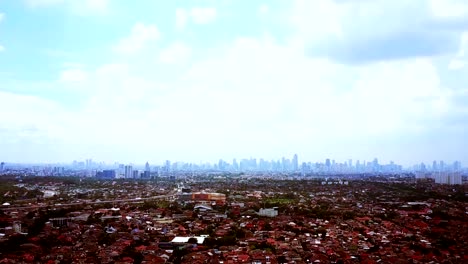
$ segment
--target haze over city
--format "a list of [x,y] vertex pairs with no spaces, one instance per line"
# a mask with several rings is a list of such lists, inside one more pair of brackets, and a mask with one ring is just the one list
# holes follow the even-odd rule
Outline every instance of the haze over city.
[[343,162],[349,159],[370,161],[377,157],[384,164],[394,161],[405,166],[420,163],[432,164],[433,160],[468,164],[468,66],[468,2],[463,0],[365,1],[324,0],[318,1],[149,1],[112,1],[27,0],[23,1],[0,1],[0,162],[66,162],[88,159],[110,162],[159,164],[166,160],[192,162],[226,160],[245,157],[262,157],[269,160],[298,154],[302,161],[324,161],[327,157]]

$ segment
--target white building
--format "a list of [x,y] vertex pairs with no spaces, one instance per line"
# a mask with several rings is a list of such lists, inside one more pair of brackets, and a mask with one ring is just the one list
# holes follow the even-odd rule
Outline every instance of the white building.
[[462,178],[460,173],[459,173],[439,172],[434,175],[435,183],[440,184],[444,184],[453,185],[462,184]]
[[265,208],[267,209],[261,208],[259,211],[258,215],[263,216],[272,217],[276,217],[278,214],[277,207],[273,207],[275,208]]

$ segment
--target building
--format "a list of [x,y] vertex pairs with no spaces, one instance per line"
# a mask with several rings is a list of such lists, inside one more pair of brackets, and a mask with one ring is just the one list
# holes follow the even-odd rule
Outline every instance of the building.
[[150,177],[150,166],[148,162],[146,162],[145,167],[145,169],[143,173],[142,178],[147,179],[151,178]]
[[13,224],[13,231],[16,233],[21,234],[22,232],[21,222],[19,221],[14,221]]
[[221,193],[212,193],[198,192],[194,192],[196,193],[192,193],[191,196],[192,201],[201,202],[210,202],[220,204],[225,204],[226,199],[226,195]]
[[263,216],[272,217],[276,217],[278,214],[277,207],[273,207],[275,208],[261,208],[258,213],[258,215]]
[[64,167],[54,167],[53,172],[53,174],[59,176],[63,176],[64,174],[64,169],[65,171]]
[[460,171],[461,169],[461,162],[459,161],[455,161],[453,165],[453,170],[456,171]]
[[133,169],[131,165],[128,165],[124,167],[124,178],[132,178],[133,176]]
[[3,162],[1,162],[0,165],[0,172],[3,172],[5,163]]
[[166,160],[164,168],[165,172],[170,172],[171,170],[171,162],[168,160]]
[[415,178],[418,179],[425,179],[427,178],[426,175],[427,177],[426,173],[420,171],[415,173]]
[[292,162],[293,168],[294,171],[298,171],[299,166],[298,165],[298,155],[296,154],[294,154]]
[[137,170],[133,170],[132,175],[133,173],[133,177],[131,178],[135,179],[139,179],[140,178],[139,171]]
[[197,236],[187,237],[175,236],[170,242],[175,245],[183,245],[189,243],[189,240],[192,238],[196,239],[197,244],[201,245],[205,242],[203,241],[209,236]]
[[116,178],[116,171],[114,170],[103,170],[102,172],[98,172],[96,175],[97,178],[104,179],[112,179]]
[[453,173],[443,172],[439,172],[434,175],[435,183],[438,184],[444,184],[453,185],[462,184],[462,178],[460,173]]

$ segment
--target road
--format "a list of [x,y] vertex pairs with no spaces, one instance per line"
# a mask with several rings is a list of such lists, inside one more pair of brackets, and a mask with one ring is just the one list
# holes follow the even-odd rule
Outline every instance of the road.
[[157,200],[171,198],[175,196],[173,194],[169,194],[167,195],[163,195],[141,198],[118,199],[113,200],[95,201],[84,202],[68,203],[64,204],[58,203],[54,205],[37,205],[18,207],[11,206],[0,208],[0,210],[6,211],[21,210],[36,209],[50,207],[56,208],[63,207],[80,205],[84,204],[88,205],[93,204],[118,203],[123,203],[121,202],[130,203],[137,203],[150,200]]

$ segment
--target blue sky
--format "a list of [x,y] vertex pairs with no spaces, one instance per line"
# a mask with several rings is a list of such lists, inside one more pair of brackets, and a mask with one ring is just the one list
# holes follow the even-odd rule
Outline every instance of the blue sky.
[[330,157],[342,162],[348,159],[370,160],[377,156],[382,162],[394,161],[407,165],[423,161],[427,163],[437,160],[468,162],[468,32],[468,2],[461,0],[399,0],[235,1],[229,0],[209,1],[41,0],[0,1],[0,160],[8,162],[61,162],[89,158],[98,160],[142,163],[148,161],[158,163],[164,160],[200,162],[253,156],[274,159],[298,153],[301,160],[320,161]]

